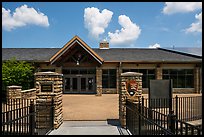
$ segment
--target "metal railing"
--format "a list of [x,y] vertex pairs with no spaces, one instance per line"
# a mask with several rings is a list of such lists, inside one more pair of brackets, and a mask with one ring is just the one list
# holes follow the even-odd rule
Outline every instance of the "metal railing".
[[201,119],[202,119],[202,96],[185,97],[177,97],[176,95],[176,97],[172,99],[173,104],[172,106],[172,110],[174,110],[175,114],[176,115],[178,120],[185,121],[185,122],[190,121]]
[[[38,134],[36,135],[43,134],[47,134],[45,133],[52,129],[53,129],[53,105],[46,107],[46,109],[42,110],[36,110],[36,100],[32,99],[7,99],[7,101],[3,103],[2,104],[2,130],[1,134],[4,135],[31,135]],[[41,113],[43,112],[41,111],[46,111],[50,113],[47,116],[42,118],[45,122],[45,123],[50,125],[45,128],[46,129],[38,129],[36,126],[36,119],[38,114]]]
[[[190,135],[188,134],[194,135],[198,135],[202,134],[202,124],[199,128],[199,126],[189,124],[184,121],[184,119],[192,120],[199,119],[200,117],[200,112],[202,117],[202,111],[203,110],[199,111],[196,109],[192,107],[188,108],[189,110],[191,108],[193,112],[189,112],[187,111],[185,116],[180,114],[178,110],[183,110],[184,112],[187,108],[182,108],[182,102],[188,103],[186,102],[185,98],[182,100],[183,97],[176,97],[175,99],[156,99],[154,101],[150,100],[151,102],[156,104],[150,104],[149,100],[142,97],[141,101],[137,102],[138,103],[129,101],[131,100],[126,100],[126,127],[132,134],[137,135],[184,135],[182,134]],[[196,101],[200,103],[200,98],[199,96]],[[196,99],[197,98],[193,97],[192,98],[188,100],[196,100]],[[194,105],[190,105],[192,106],[196,106],[197,105],[194,101]],[[168,104],[168,101],[169,100],[169,101],[172,104]],[[189,103],[193,103],[189,101],[187,102]],[[175,111],[176,113],[173,112]]]

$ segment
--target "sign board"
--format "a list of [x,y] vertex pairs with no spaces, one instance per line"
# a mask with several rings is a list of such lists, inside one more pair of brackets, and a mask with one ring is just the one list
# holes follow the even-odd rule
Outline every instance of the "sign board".
[[41,92],[52,92],[53,91],[53,87],[52,83],[44,83],[42,84],[41,85]]
[[138,82],[136,80],[132,79],[133,80],[127,80],[126,83],[126,88],[129,94],[132,96],[138,91]]
[[172,80],[150,80],[149,85],[150,83],[149,88],[149,107],[152,108],[165,108],[163,107],[171,108],[172,104],[171,97],[172,99]]

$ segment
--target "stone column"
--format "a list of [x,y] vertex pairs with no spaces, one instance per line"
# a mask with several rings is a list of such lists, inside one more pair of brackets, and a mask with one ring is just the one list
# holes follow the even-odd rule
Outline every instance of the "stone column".
[[132,101],[136,103],[138,102],[141,97],[142,93],[142,73],[130,72],[125,72],[127,73],[122,73],[120,79],[120,84],[119,101],[119,118],[121,126],[125,128],[126,126],[126,108],[125,104],[127,99]]
[[7,98],[10,99],[21,98],[21,96],[22,86],[19,86],[14,85],[10,86],[7,86]]
[[122,72],[122,70],[120,66],[118,67],[117,68],[116,74],[117,72],[116,79],[116,91],[117,89],[116,93],[118,94],[120,89],[120,76]]
[[162,68],[158,66],[157,66],[155,70],[156,72],[155,71],[156,75],[156,79],[159,79],[157,80],[162,79]]
[[195,67],[194,70],[194,85],[195,93],[200,93],[200,67]]
[[95,95],[100,96],[102,95],[102,69],[98,67],[96,69],[96,88],[97,94]]
[[[53,97],[54,109],[54,127],[55,129],[59,127],[63,122],[63,118],[62,101],[63,83],[63,74],[59,74],[55,72],[37,72],[36,74],[35,72],[36,86],[36,104],[37,108],[35,109],[41,109],[44,107],[45,107],[51,103]],[[43,121],[37,121],[38,128],[41,128],[41,125],[43,125]],[[40,117],[39,118],[44,116],[47,114],[42,114],[38,116]],[[37,118],[38,120],[38,117]]]

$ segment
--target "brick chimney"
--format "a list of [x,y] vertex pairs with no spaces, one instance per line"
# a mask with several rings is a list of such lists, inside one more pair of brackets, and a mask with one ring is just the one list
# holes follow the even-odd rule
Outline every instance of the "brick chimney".
[[109,43],[107,41],[103,40],[104,41],[101,41],[99,46],[101,46],[98,48],[103,49],[109,49]]

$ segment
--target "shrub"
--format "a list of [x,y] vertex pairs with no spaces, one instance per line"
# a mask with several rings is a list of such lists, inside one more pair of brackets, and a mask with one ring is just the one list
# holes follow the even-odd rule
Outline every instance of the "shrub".
[[23,61],[18,61],[14,58],[11,58],[13,59],[3,62],[2,67],[2,90],[6,90],[7,85],[8,86],[15,85],[22,86],[22,89],[28,89],[33,88],[34,84],[34,68],[31,63],[30,63]]

